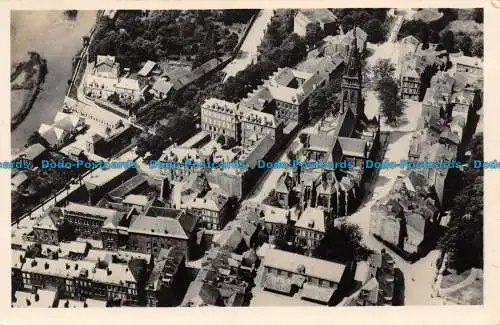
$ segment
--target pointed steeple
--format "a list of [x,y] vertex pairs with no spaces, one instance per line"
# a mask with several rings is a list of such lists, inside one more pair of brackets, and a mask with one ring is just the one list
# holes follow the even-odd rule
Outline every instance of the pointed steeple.
[[345,75],[351,77],[361,77],[361,63],[358,49],[357,44],[357,38],[356,31],[358,27],[354,25],[352,37],[349,47],[348,59],[346,67]]

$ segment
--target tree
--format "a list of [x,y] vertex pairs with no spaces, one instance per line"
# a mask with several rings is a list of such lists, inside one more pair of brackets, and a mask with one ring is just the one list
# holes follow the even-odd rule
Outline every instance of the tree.
[[473,19],[478,23],[483,23],[484,18],[483,15],[483,9],[481,8],[475,8],[473,12]]
[[365,24],[365,29],[367,33],[367,41],[373,43],[379,43],[384,41],[385,39],[385,32],[381,22],[378,19],[374,18],[375,19],[371,19]]
[[237,46],[239,39],[237,34],[233,33],[231,33],[224,41],[224,49],[227,51],[231,51]]
[[339,228],[333,227],[328,230],[318,246],[313,253],[314,257],[332,261],[345,263],[353,261],[366,259],[370,252],[367,248],[362,245],[362,234],[358,225],[347,223],[342,223]]
[[292,33],[284,40],[280,47],[282,51],[281,59],[278,64],[282,67],[286,66],[290,67],[294,66],[306,57],[307,53],[307,49],[306,44],[303,38],[296,34]]
[[226,144],[225,143],[225,137],[223,135],[219,135],[217,138],[216,142],[217,140],[217,144],[218,143],[222,145]]
[[440,42],[441,47],[449,52],[453,52],[454,51],[455,43],[455,37],[453,32],[449,30],[443,34],[441,39]]
[[44,137],[42,137],[38,131],[34,131],[30,136],[27,141],[27,145],[25,146],[30,146],[30,145],[38,143],[45,147],[47,149],[51,147],[50,145]]
[[305,145],[308,139],[308,135],[306,133],[302,133],[299,135],[299,139],[301,143]]
[[481,57],[482,59],[483,55],[483,40],[481,37],[477,37],[472,44],[471,49],[471,54],[474,56]]
[[384,80],[389,78],[390,79],[394,79],[395,67],[389,59],[379,59],[372,68],[373,78],[373,80],[375,84],[375,89],[379,91],[379,84]]
[[[439,242],[439,247],[449,254],[449,266],[460,272],[473,267],[483,268],[483,222],[484,218],[483,195],[483,186],[484,182],[482,169],[467,168],[464,172],[456,187],[461,189],[453,200],[453,204],[450,223],[448,229]],[[471,151],[471,155],[469,165],[475,160],[483,160],[484,155],[483,148],[483,135],[480,133],[474,137],[468,145],[466,149]]]
[[322,87],[312,94],[310,98],[308,109],[309,117],[313,119],[320,117],[329,109],[332,108],[333,104],[335,100],[335,89],[330,84]]
[[290,150],[287,153],[287,159],[290,161],[292,161],[296,159],[296,156],[294,152]]
[[385,78],[378,83],[378,90],[379,92],[378,97],[381,102],[381,110],[383,115],[389,123],[396,122],[398,117],[400,117],[403,113],[404,104],[399,97],[398,90],[398,86],[395,80],[391,78]]
[[436,44],[440,42],[440,36],[438,32],[437,31],[433,31],[430,33],[429,42],[432,43]]
[[347,15],[342,18],[341,25],[343,32],[346,33],[354,27],[354,20],[352,16],[351,15]]
[[324,33],[319,23],[315,22],[316,23],[311,23],[306,26],[306,30],[305,41],[307,45],[311,48],[313,48],[317,46],[321,41],[324,37]]
[[462,51],[464,55],[469,56],[471,55],[471,49],[473,42],[471,38],[467,35],[461,35],[457,37],[457,45],[458,49]]

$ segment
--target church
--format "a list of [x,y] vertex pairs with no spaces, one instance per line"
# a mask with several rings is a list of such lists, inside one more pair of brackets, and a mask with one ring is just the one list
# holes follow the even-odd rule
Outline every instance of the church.
[[380,130],[379,118],[368,119],[364,112],[364,100],[362,94],[362,71],[360,54],[357,48],[356,37],[353,37],[345,70],[342,78],[340,98],[340,107],[324,116],[318,126],[317,132],[309,135],[299,155],[299,160],[332,163],[344,161],[349,161],[354,168],[348,169],[296,169],[289,173],[285,172],[280,178],[276,187],[275,194],[283,208],[297,207],[303,209],[310,207],[317,207],[324,210],[328,220],[349,215],[356,210],[363,194],[362,187],[362,182],[367,173],[364,168],[365,160],[374,159],[379,146]]

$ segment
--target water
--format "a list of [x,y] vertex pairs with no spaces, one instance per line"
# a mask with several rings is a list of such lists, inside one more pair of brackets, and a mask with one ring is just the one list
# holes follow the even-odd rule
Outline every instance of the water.
[[31,110],[22,123],[12,133],[11,138],[12,154],[16,153],[23,149],[30,135],[39,128],[41,123],[52,123],[57,111],[61,108],[67,88],[67,80],[71,79],[72,67],[72,57],[82,48],[82,37],[88,34],[96,19],[97,11],[79,11],[75,20],[67,19],[62,11],[11,11],[11,62],[18,62],[26,59],[28,50],[37,52],[47,61],[48,71],[45,82]]

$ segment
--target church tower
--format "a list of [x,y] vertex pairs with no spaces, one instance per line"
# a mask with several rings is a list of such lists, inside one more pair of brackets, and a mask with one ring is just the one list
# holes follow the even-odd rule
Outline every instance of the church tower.
[[362,89],[361,61],[359,52],[357,47],[356,26],[354,26],[352,39],[349,48],[347,61],[341,85],[341,94],[342,98],[341,111],[343,114],[349,110],[358,118],[363,116],[363,102],[361,89]]

